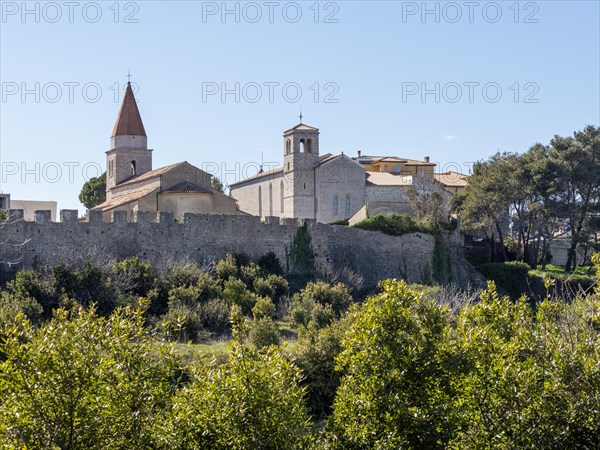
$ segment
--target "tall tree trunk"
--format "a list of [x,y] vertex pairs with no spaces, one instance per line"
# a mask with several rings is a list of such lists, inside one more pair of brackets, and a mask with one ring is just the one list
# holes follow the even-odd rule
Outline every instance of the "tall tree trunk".
[[506,262],[508,260],[504,243],[502,230],[498,221],[495,221],[496,227],[498,234],[501,248],[501,252],[502,262]]
[[492,231],[491,236],[491,238],[487,240],[490,243],[491,247],[491,262],[498,262],[498,261],[495,242],[494,234]]

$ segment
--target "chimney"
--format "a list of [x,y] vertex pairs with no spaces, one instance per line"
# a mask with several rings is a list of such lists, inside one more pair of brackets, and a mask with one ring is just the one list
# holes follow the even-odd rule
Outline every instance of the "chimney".
[[361,152],[362,154],[361,150],[357,150],[357,155],[360,159],[361,156]]
[[429,156],[425,156],[424,159],[425,162],[428,163],[430,162],[430,158]]

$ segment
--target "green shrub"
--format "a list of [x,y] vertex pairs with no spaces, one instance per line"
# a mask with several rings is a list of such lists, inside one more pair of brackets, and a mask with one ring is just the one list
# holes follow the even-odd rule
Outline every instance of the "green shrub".
[[420,221],[406,214],[393,214],[387,215],[377,214],[358,223],[352,226],[361,229],[371,231],[379,231],[392,236],[399,236],[410,233],[419,232],[433,234],[439,232],[439,225],[426,221]]
[[196,284],[198,279],[202,275],[202,271],[195,261],[187,261],[183,262],[176,262],[170,265],[168,275],[163,277],[163,284],[169,289],[180,286],[190,286]]
[[276,306],[270,298],[266,297],[258,297],[256,303],[252,309],[252,312],[254,319],[257,319],[265,317],[270,318],[274,318],[276,311]]
[[185,304],[179,304],[171,306],[167,313],[161,317],[158,325],[168,339],[180,342],[197,342],[208,337],[204,329],[198,308],[193,307]]
[[280,335],[276,325],[270,317],[261,317],[252,321],[249,337],[251,343],[255,348],[260,349],[272,345],[279,345],[280,339]]
[[338,283],[332,286],[327,283],[319,281],[320,282],[311,282],[307,284],[304,290],[300,293],[302,296],[311,298],[321,305],[331,305],[332,308],[335,314],[339,317],[340,313],[346,310],[352,301],[352,296],[349,288],[342,283]]
[[347,219],[340,219],[329,223],[329,225],[336,225],[345,226],[349,226],[349,220]]
[[278,304],[283,297],[288,294],[289,286],[287,280],[281,276],[275,275],[269,275],[265,278],[261,277],[254,279],[253,285],[254,291],[257,295],[271,298],[275,304]]
[[132,293],[141,296],[146,296],[148,292],[152,287],[154,279],[150,264],[142,261],[137,257],[128,258],[118,262],[114,265],[111,279],[111,283],[121,292]]
[[0,326],[12,324],[20,313],[24,314],[33,324],[40,324],[42,319],[43,309],[37,300],[31,297],[23,297],[14,295],[4,291],[0,293]]
[[475,268],[488,279],[494,281],[497,287],[508,294],[511,298],[516,299],[528,291],[528,280],[530,267],[526,263],[513,261],[515,262],[497,263],[491,263],[481,264]]
[[227,254],[226,257],[218,261],[215,267],[215,272],[218,278],[224,281],[228,280],[230,278],[236,278],[238,275],[238,268],[236,260],[232,254]]
[[262,268],[263,273],[268,274],[280,275],[284,275],[284,271],[280,261],[277,257],[274,252],[270,251],[264,255],[259,259],[258,264]]
[[247,290],[244,282],[236,278],[230,278],[224,282],[223,295],[224,299],[229,306],[236,305],[240,307],[244,315],[249,315],[256,301],[255,297],[251,292]]
[[203,325],[206,329],[217,334],[225,332],[229,326],[229,319],[230,311],[229,307],[225,301],[221,299],[212,299],[200,305],[199,312]]

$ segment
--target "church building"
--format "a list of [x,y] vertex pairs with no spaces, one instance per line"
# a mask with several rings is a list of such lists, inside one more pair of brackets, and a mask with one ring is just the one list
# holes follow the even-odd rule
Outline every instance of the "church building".
[[146,133],[130,83],[128,83],[123,101],[111,137],[111,148],[106,153],[106,201],[94,208],[103,212],[107,221],[113,211],[126,211],[131,219],[137,211],[157,212],[162,211],[173,212],[176,217],[180,217],[187,212],[210,214],[245,214],[238,209],[235,199],[211,188],[212,175],[185,161],[156,169],[152,165],[152,149],[148,149]]
[[409,201],[408,190],[413,189],[421,194],[438,193],[444,201],[444,212],[449,213],[449,198],[466,185],[468,177],[457,173],[434,174],[435,165],[426,156],[423,161],[387,156],[363,156],[359,150],[357,157],[350,157],[344,154],[320,154],[318,129],[301,123],[283,132],[283,166],[257,175],[230,185],[230,193],[238,202],[240,209],[249,214],[262,217],[273,216],[288,218],[313,219],[323,223],[329,223],[341,220],[349,220],[353,223],[376,214],[404,213],[413,214]]

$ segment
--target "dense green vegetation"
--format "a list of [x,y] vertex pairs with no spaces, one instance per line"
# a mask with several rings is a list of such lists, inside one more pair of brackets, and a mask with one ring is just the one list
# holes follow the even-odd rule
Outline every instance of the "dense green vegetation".
[[[88,265],[78,270],[61,267],[20,272],[0,295],[0,445],[4,448],[59,449],[337,449],[456,448],[583,449],[600,447],[600,289],[566,303],[555,297],[550,279],[546,279],[547,296],[534,305],[522,298],[516,301],[500,296],[492,282],[482,293],[466,293],[445,287],[409,286],[404,281],[386,280],[370,298],[360,302],[349,285],[313,280],[292,294],[286,279],[266,268],[281,269],[274,255],[266,255],[258,265],[243,255],[231,255],[210,267],[178,263],[160,271],[133,257],[105,270]],[[523,275],[527,269],[515,263],[507,270]],[[296,340],[287,333],[297,332]]]
[[410,233],[418,232],[430,234],[438,234],[442,229],[451,230],[456,228],[456,222],[453,220],[449,221],[444,221],[424,219],[420,219],[404,214],[399,214],[395,213],[390,215],[377,214],[353,225],[357,228],[370,231],[379,231],[392,236],[399,236]]
[[79,195],[79,200],[86,208],[90,209],[102,203],[106,200],[106,172],[98,177],[93,177],[85,182]]
[[[490,246],[493,262],[501,262],[513,259],[526,262],[535,268],[538,264],[544,266],[551,261],[550,243],[556,239],[567,239],[569,244],[568,257],[565,269],[571,271],[588,259],[577,261],[576,248],[582,248],[588,257],[600,247],[600,126],[588,126],[568,137],[555,136],[548,145],[535,144],[525,153],[497,153],[488,160],[476,163],[464,194],[455,199],[455,210],[461,214],[463,230],[485,235]],[[506,225],[510,225],[512,235],[506,236]],[[499,251],[492,243],[496,241],[501,243]],[[514,254],[510,256],[505,247],[511,248]]]
[[476,264],[475,267],[486,279],[494,281],[500,292],[508,295],[514,300],[524,295],[535,301],[543,298],[549,293],[546,284],[550,283],[552,294],[567,301],[579,295],[592,291],[597,281],[593,266],[587,267],[580,267],[574,272],[568,272],[561,268],[550,265],[544,270],[533,270],[527,263],[513,261],[504,263],[492,263]]

